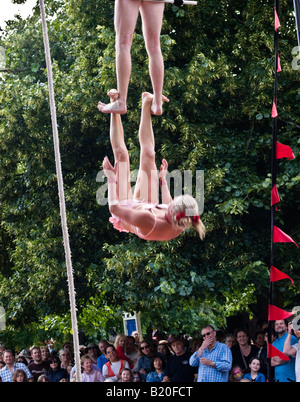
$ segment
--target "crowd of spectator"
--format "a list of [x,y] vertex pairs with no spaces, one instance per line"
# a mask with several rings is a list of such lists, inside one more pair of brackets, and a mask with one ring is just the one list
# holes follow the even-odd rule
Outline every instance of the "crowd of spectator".
[[[81,361],[81,382],[246,382],[265,382],[270,378],[276,382],[300,382],[300,359],[299,355],[300,331],[293,329],[292,325],[284,320],[277,320],[274,324],[273,345],[284,354],[289,357],[289,361],[283,360],[277,356],[272,357],[270,367],[267,363],[267,335],[266,328],[261,328],[251,339],[246,329],[238,329],[234,334],[216,330],[211,324],[203,327],[199,336],[194,338],[173,336],[157,337],[152,337],[151,342],[141,338],[137,332],[129,336],[118,334],[113,341],[103,340],[80,347]],[[11,349],[2,348],[0,352],[0,382],[76,382],[76,372],[72,344],[66,342],[58,352],[51,346],[34,346],[17,354]]]

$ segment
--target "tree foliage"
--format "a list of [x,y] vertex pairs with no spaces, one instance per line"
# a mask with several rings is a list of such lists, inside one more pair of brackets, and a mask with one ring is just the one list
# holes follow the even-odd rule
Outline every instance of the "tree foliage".
[[[266,318],[269,277],[271,162],[272,122],[270,115],[273,93],[274,57],[273,46],[273,1],[200,0],[197,7],[177,8],[167,4],[161,40],[165,64],[165,93],[171,100],[163,115],[154,119],[158,164],[163,157],[168,160],[171,169],[205,170],[205,209],[202,217],[207,229],[207,239],[202,243],[194,232],[189,231],[173,241],[161,243],[146,242],[134,236],[114,231],[108,221],[108,208],[97,204],[96,193],[101,184],[95,181],[104,156],[112,154],[108,136],[109,118],[96,110],[97,100],[105,100],[107,90],[116,86],[113,15],[113,3],[93,0],[46,1],[53,67],[64,180],[80,327],[92,338],[119,325],[122,311],[141,311],[144,326],[159,326],[171,331],[191,333],[207,321],[223,327],[228,316],[248,310],[260,318]],[[0,159],[0,210],[1,228],[0,303],[6,309],[8,330],[18,332],[32,326],[56,335],[70,332],[68,293],[60,221],[44,52],[38,6],[32,18],[12,21],[1,37],[0,45],[6,49],[6,72],[0,77]],[[299,145],[299,71],[292,69],[292,48],[297,45],[291,1],[281,0],[280,56],[283,69],[279,77],[279,133],[281,142],[291,146],[297,156]],[[137,135],[142,91],[151,90],[147,58],[139,20],[132,49],[133,67],[129,90],[128,113],[122,120],[133,169],[138,167],[139,148]],[[299,240],[299,223],[295,218],[299,213],[299,163],[296,158],[293,162],[279,161],[278,188],[282,201],[276,217],[279,226]],[[297,250],[290,245],[276,245],[276,265],[295,279],[296,286],[287,292],[288,283],[282,282],[276,286],[281,305],[293,307],[298,296],[299,267]]]

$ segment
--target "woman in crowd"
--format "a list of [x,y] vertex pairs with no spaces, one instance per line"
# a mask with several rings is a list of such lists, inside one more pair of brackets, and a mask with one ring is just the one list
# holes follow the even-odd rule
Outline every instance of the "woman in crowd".
[[121,373],[124,368],[129,368],[129,365],[127,361],[119,359],[117,355],[115,347],[112,345],[108,345],[105,350],[105,354],[107,358],[109,361],[105,363],[102,370],[103,370],[103,375],[105,379],[109,379],[115,382],[116,382],[120,381],[121,377]]
[[152,370],[153,352],[152,346],[146,341],[142,341],[140,345],[139,350],[140,357],[139,357],[137,370],[139,373],[142,381],[145,381],[147,376],[151,371]]
[[253,356],[257,357],[259,350],[256,346],[251,344],[249,335],[243,330],[237,330],[236,336],[237,344],[231,348],[233,360],[233,366],[237,365],[241,367],[244,372],[248,369],[250,361]]

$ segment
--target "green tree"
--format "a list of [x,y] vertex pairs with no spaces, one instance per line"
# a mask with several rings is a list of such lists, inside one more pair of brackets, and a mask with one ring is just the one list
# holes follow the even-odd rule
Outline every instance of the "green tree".
[[[108,133],[109,118],[96,110],[98,100],[105,100],[107,90],[116,86],[113,17],[113,3],[82,0],[50,1],[46,3],[53,66],[64,179],[80,327],[92,337],[119,325],[122,311],[141,311],[144,326],[162,326],[167,330],[190,333],[209,320],[219,326],[226,326],[226,318],[238,312],[250,311],[256,316],[266,318],[269,280],[270,226],[270,167],[272,122],[270,116],[273,93],[273,1],[200,0],[197,7],[177,8],[167,4],[161,40],[165,63],[165,94],[172,100],[160,118],[154,118],[158,164],[163,157],[168,160],[171,169],[205,170],[205,209],[202,217],[208,231],[203,244],[192,230],[170,242],[152,243],[114,231],[108,221],[108,208],[97,204],[96,193],[101,184],[96,181],[104,155],[112,156]],[[6,50],[7,72],[0,79],[0,159],[1,229],[0,304],[6,308],[8,329],[20,333],[26,328],[41,327],[45,334],[69,333],[69,307],[60,222],[42,35],[38,7],[32,18],[11,22],[1,37],[0,43]],[[297,41],[291,3],[283,0],[281,4],[280,56],[283,69],[279,77],[280,141],[292,146],[296,156],[299,142],[296,136],[299,126],[299,73],[291,68],[291,51]],[[138,167],[139,149],[137,137],[141,92],[150,89],[147,58],[139,20],[132,49],[133,67],[129,91],[128,114],[122,118],[133,170]],[[295,219],[299,211],[299,164],[297,159],[291,162],[279,161],[278,187],[282,200],[276,217],[278,224],[297,239],[299,224]],[[290,245],[276,245],[276,264],[299,283],[298,250]],[[293,308],[299,295],[297,285],[287,292],[288,283],[282,282],[275,286],[281,306]]]

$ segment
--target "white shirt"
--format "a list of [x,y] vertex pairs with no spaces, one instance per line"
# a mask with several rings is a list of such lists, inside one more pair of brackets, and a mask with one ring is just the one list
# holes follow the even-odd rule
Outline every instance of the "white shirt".
[[299,342],[291,346],[297,350],[295,364],[295,370],[296,382],[300,382],[300,355]]

